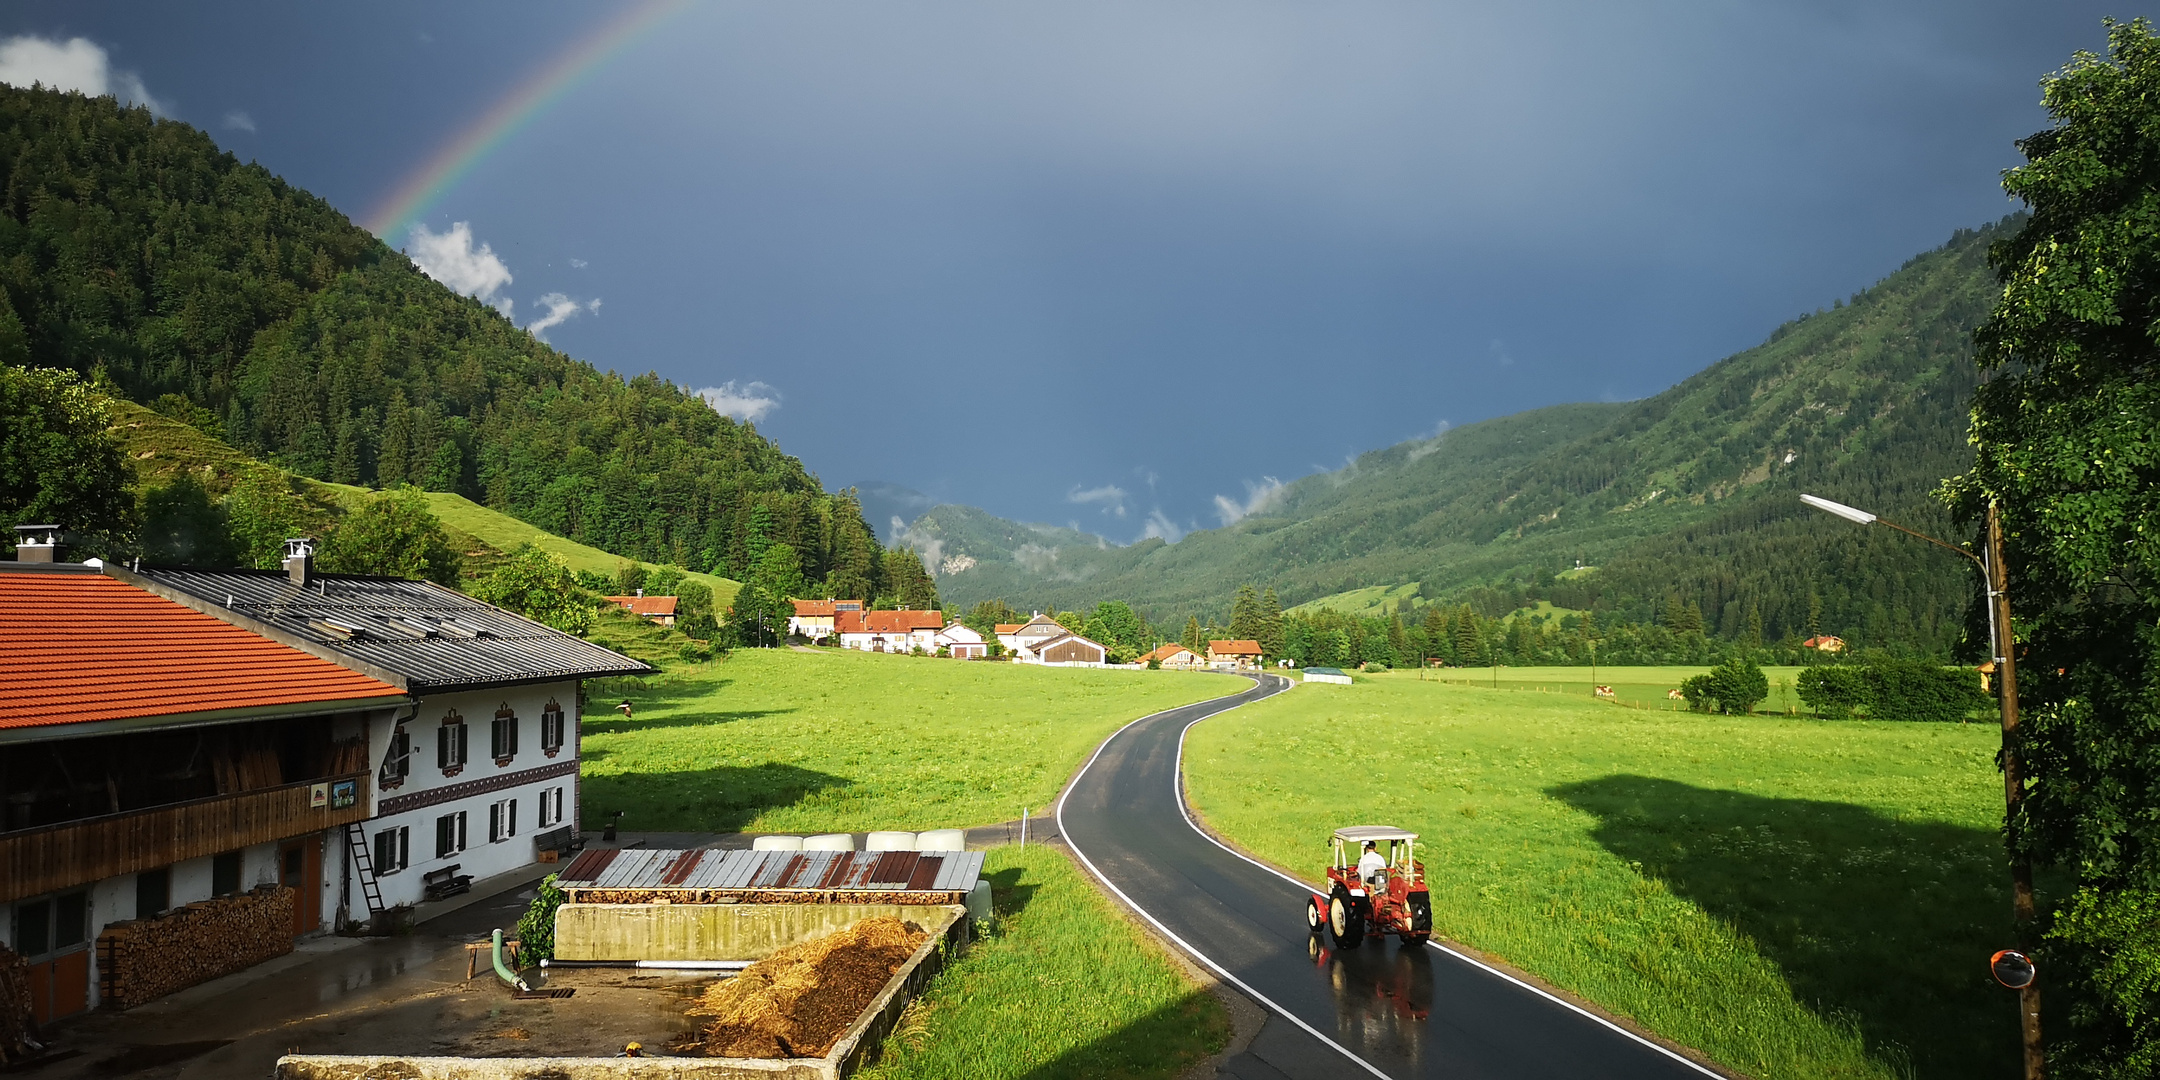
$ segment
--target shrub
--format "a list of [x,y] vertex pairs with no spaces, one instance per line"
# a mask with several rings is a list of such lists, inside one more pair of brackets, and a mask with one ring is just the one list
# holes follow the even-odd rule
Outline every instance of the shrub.
[[695,663],[705,662],[713,658],[713,653],[710,649],[691,641],[683,644],[678,651],[679,658],[686,662]]
[[1873,719],[1924,722],[1964,722],[1974,708],[1984,705],[1986,699],[1979,689],[1977,675],[1968,669],[1944,667],[1931,662],[1887,660],[1868,664],[1869,699],[1866,704]]
[[1842,665],[1821,665],[1807,668],[1798,674],[1797,687],[1800,700],[1823,719],[1834,720],[1850,718],[1853,712],[1867,704],[1868,686],[1864,670],[1858,667]]
[[519,965],[525,967],[537,966],[542,959],[554,959],[555,910],[564,902],[565,894],[557,885],[557,875],[550,874],[541,881],[534,899],[517,923],[516,932],[519,943]]
[[1711,712],[1714,707],[1714,697],[1711,675],[1705,674],[1693,676],[1683,680],[1680,690],[1691,711],[1702,712]]

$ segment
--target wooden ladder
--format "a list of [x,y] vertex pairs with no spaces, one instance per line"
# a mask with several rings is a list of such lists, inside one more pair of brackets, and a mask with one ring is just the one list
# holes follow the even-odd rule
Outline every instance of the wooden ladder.
[[346,827],[346,838],[359,872],[358,876],[371,919],[381,914],[385,909],[372,863],[372,853],[361,822],[350,822]]

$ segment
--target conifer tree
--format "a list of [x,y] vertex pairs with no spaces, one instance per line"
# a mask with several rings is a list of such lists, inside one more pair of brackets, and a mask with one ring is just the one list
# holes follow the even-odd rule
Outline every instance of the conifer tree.
[[1267,658],[1278,659],[1287,655],[1286,648],[1284,615],[1279,598],[1274,588],[1270,586],[1264,591],[1260,603],[1260,629],[1256,639]]
[[1255,638],[1259,630],[1260,602],[1254,587],[1249,583],[1239,587],[1233,602],[1229,630],[1230,639],[1250,640]]
[[1180,643],[1197,656],[1205,657],[1205,641],[1202,628],[1196,616],[1189,616]]

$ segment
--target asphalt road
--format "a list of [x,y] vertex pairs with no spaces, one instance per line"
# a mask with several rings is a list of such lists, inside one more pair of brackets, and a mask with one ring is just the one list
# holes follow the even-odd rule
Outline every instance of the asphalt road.
[[[1259,1001],[1272,1015],[1249,1051],[1230,1062],[1226,1071],[1242,1079],[1358,1076],[1593,1080],[1700,1080],[1718,1075],[1440,945],[1403,947],[1393,939],[1370,938],[1356,950],[1334,951],[1306,933],[1306,888],[1230,851],[1202,834],[1183,812],[1179,768],[1184,731],[1202,719],[1290,688],[1287,680],[1269,674],[1251,691],[1149,716],[1112,735],[1075,780],[1057,809],[1062,836],[1103,883],[1200,961]],[[1312,837],[1317,878],[1326,837]]]

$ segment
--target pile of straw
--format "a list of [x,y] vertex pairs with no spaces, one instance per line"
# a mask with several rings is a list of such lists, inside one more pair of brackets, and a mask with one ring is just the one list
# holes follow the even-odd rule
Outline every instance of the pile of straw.
[[709,987],[688,1014],[715,1018],[712,1024],[675,1050],[717,1057],[770,1058],[823,1057],[929,935],[890,916],[870,919],[842,932],[780,950],[734,978]]

